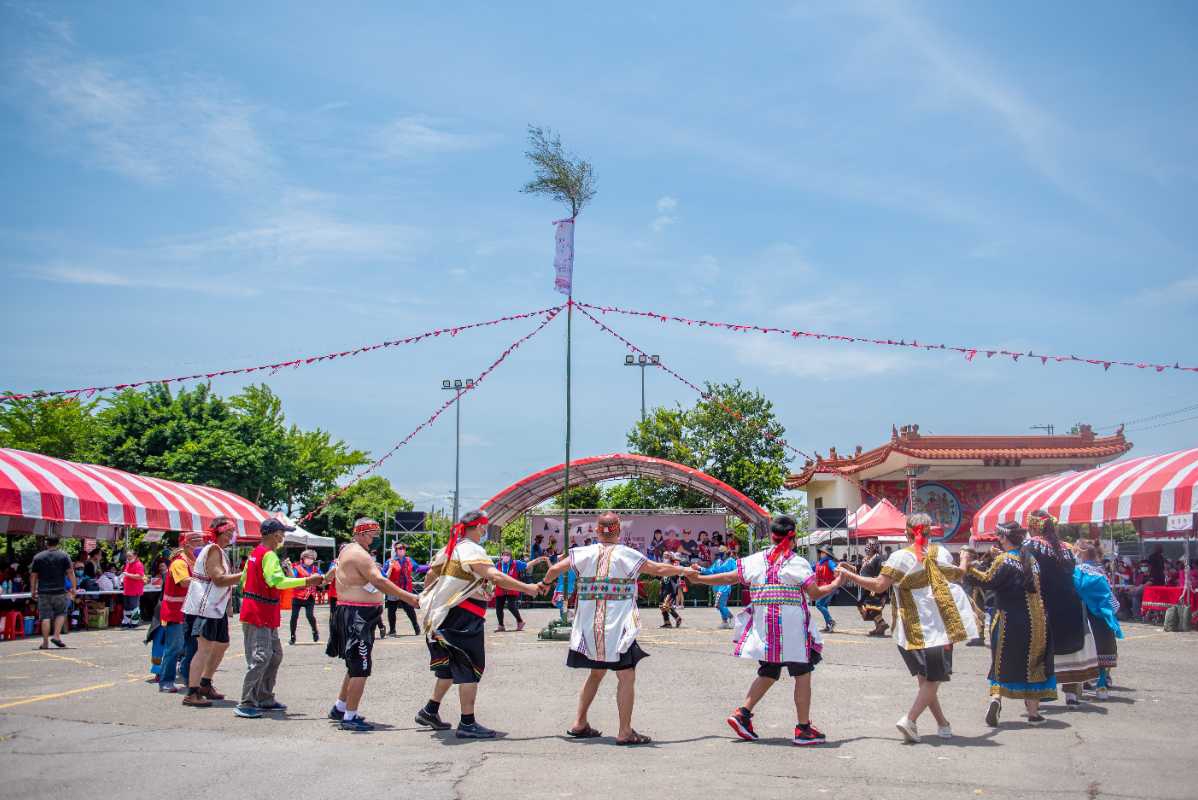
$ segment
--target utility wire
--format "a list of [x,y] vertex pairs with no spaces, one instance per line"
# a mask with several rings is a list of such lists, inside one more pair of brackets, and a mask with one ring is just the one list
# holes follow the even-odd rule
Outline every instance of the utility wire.
[[1144,417],[1128,420],[1109,425],[1099,426],[1098,430],[1104,430],[1116,428],[1120,425],[1128,426],[1165,418],[1191,411],[1198,410],[1198,404],[1194,404],[1174,410],[1162,412]]

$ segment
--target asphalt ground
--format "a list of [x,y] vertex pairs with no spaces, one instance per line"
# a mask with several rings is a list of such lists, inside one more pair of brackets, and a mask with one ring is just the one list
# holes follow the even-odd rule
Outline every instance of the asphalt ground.
[[[1068,712],[1061,702],[1046,707],[1047,724],[1034,728],[1019,720],[1017,704],[1007,702],[999,729],[985,726],[987,650],[957,647],[953,680],[940,693],[957,738],[904,745],[893,725],[913,698],[914,685],[890,639],[869,639],[851,607],[833,609],[844,630],[826,637],[825,660],[815,671],[813,720],[829,737],[824,747],[792,747],[794,717],[790,679],[785,677],[757,709],[758,743],[737,740],[723,721],[754,677],[755,663],[730,657],[730,634],[718,629],[715,609],[688,609],[683,629],[659,630],[655,613],[645,613],[641,644],[652,655],[638,668],[636,729],[655,738],[650,747],[615,746],[614,677],[604,684],[590,719],[606,736],[582,742],[565,737],[583,674],[565,667],[566,642],[538,642],[536,632],[550,617],[549,611],[528,611],[525,632],[487,633],[488,662],[477,711],[479,721],[506,733],[494,741],[461,740],[417,727],[412,715],[426,701],[431,684],[424,641],[412,635],[380,641],[361,712],[380,727],[368,735],[343,732],[326,719],[344,668],[311,642],[287,647],[276,694],[290,709],[256,721],[235,718],[231,701],[196,710],[144,683],[150,658],[143,631],[81,631],[66,637],[71,649],[45,652],[33,649],[40,640],[0,641],[0,798],[237,798],[418,796],[424,800],[443,798],[747,797],[972,798],[1198,798],[1193,762],[1198,717],[1197,636],[1128,624],[1111,701]],[[244,673],[240,626],[233,624],[233,643],[214,684],[235,699]],[[452,693],[442,708],[443,718],[457,722],[457,697]],[[934,722],[925,715],[921,732],[934,735]],[[318,622],[327,628],[327,611],[319,609]]]

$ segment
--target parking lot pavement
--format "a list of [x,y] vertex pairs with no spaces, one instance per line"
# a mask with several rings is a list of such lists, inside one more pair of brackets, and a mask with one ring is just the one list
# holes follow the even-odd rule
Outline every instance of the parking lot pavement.
[[[656,740],[643,748],[615,747],[614,679],[602,687],[591,720],[606,736],[581,742],[566,737],[582,675],[564,667],[566,643],[537,641],[536,632],[551,616],[544,610],[528,610],[525,632],[488,633],[488,662],[477,711],[479,721],[506,733],[500,740],[468,741],[418,728],[412,718],[432,687],[424,642],[411,635],[379,641],[361,712],[381,727],[369,735],[344,733],[326,719],[343,673],[342,664],[324,656],[323,643],[287,646],[276,692],[289,710],[256,721],[234,717],[230,700],[209,709],[189,709],[144,682],[150,662],[142,631],[83,631],[68,636],[69,650],[36,652],[37,639],[0,642],[0,798],[83,797],[114,790],[127,799],[214,792],[242,800],[315,792],[327,797],[381,791],[410,792],[424,798],[556,797],[732,795],[754,798],[802,794],[871,798],[1066,798],[1143,797],[1166,800],[1198,797],[1189,773],[1198,695],[1193,677],[1198,637],[1129,624],[1111,701],[1068,712],[1060,703],[1047,707],[1048,724],[1031,729],[1008,703],[1000,729],[985,727],[987,650],[958,647],[953,680],[942,690],[942,703],[958,737],[903,746],[893,726],[913,697],[914,686],[890,640],[869,639],[850,609],[836,608],[844,632],[826,636],[825,661],[815,671],[813,721],[829,736],[827,746],[800,749],[789,744],[794,718],[789,678],[773,689],[754,718],[762,740],[751,744],[733,738],[723,719],[742,699],[756,665],[730,657],[730,637],[713,609],[688,609],[683,629],[658,629],[655,613],[645,612],[641,644],[652,656],[638,668],[636,727]],[[233,645],[213,683],[236,699],[244,669],[239,626],[233,624]],[[441,710],[445,719],[457,721],[457,698],[452,693]]]

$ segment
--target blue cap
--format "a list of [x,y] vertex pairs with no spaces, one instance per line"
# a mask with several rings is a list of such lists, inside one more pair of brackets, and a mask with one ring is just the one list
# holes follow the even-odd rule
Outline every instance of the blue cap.
[[279,532],[289,532],[297,530],[294,526],[287,525],[279,519],[273,518],[268,518],[260,523],[260,532],[261,536],[265,536]]

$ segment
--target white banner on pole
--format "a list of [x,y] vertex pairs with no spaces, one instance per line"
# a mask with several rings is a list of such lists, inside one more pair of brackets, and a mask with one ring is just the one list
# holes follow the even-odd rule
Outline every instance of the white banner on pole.
[[572,294],[572,275],[574,255],[574,218],[556,221],[554,266],[555,270],[555,290],[568,296]]
[[1175,514],[1168,516],[1166,530],[1171,532],[1176,531],[1187,531],[1193,529],[1194,514]]

